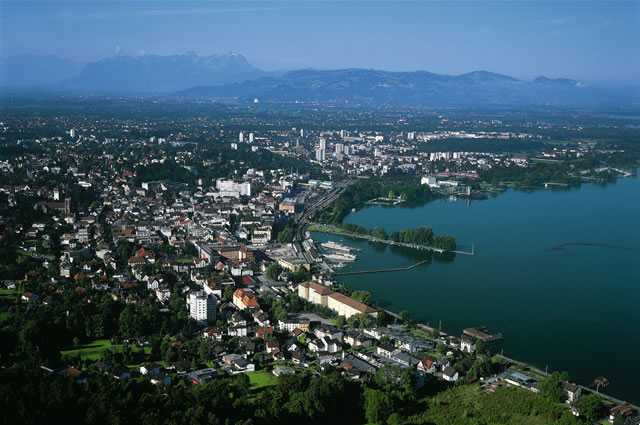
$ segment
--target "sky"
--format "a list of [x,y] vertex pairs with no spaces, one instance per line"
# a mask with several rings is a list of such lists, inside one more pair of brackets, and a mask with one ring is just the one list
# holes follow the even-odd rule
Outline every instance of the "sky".
[[291,0],[250,2],[241,0],[231,1],[101,1],[91,0],[61,1],[0,0],[0,56],[53,54],[80,62],[89,62],[117,54],[178,54],[190,51],[202,55],[239,52],[256,67],[267,70],[363,68],[403,71],[423,70],[454,75],[479,70],[497,72],[528,80],[541,76],[571,78],[591,83],[640,85],[640,1],[519,1],[429,1],[342,0],[338,2],[328,1]]

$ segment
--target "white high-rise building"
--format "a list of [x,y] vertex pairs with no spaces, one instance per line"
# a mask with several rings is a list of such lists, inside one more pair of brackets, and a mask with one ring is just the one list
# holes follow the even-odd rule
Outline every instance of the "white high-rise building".
[[410,140],[414,140],[415,138],[415,132],[408,132],[407,135],[407,139]]
[[326,153],[325,149],[321,148],[317,149],[316,150],[316,160],[320,162],[325,161],[326,157]]
[[220,179],[216,181],[216,185],[217,189],[221,192],[238,192],[238,195],[247,196],[251,197],[251,183],[247,182],[237,183],[232,180],[226,180]]
[[237,150],[238,148],[238,144],[236,143],[231,143],[231,145],[230,145],[232,150]]
[[253,143],[254,139],[254,134],[252,131],[250,134],[249,132],[249,137],[248,141],[249,143]]
[[320,138],[319,141],[319,148],[325,150],[326,150],[326,139],[324,138]]
[[70,129],[69,134],[71,138],[75,138],[76,134],[76,130],[74,129]]
[[344,151],[344,145],[340,143],[336,143],[335,146],[335,153],[338,154],[342,154]]
[[301,129],[300,132],[300,137],[304,137],[303,138],[307,136],[307,131],[305,129]]
[[198,325],[206,326],[208,324],[216,322],[216,307],[217,301],[214,295],[207,295],[202,291],[197,291],[195,292],[189,292],[188,299],[189,313],[191,318],[196,321]]
[[241,144],[244,140],[244,133],[241,131],[239,134],[238,139]]

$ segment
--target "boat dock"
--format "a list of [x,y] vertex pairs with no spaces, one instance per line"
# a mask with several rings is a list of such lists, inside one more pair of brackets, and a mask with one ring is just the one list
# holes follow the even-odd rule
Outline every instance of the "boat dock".
[[490,334],[488,332],[488,328],[484,326],[469,328],[465,328],[463,331],[463,335],[469,336],[477,340],[481,340],[486,343],[491,343],[500,341],[504,340],[504,336],[502,333]]
[[390,272],[399,271],[404,271],[412,269],[428,262],[428,260],[423,260],[419,262],[407,267],[397,268],[382,269],[370,270],[354,271],[348,272],[334,273],[334,276],[339,276],[363,274],[372,273]]

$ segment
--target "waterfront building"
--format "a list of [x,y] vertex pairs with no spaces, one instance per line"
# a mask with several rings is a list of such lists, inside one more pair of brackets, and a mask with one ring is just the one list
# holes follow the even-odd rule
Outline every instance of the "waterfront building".
[[337,314],[348,318],[354,315],[362,313],[370,314],[375,317],[378,313],[375,309],[361,302],[334,291],[323,285],[313,282],[304,282],[298,285],[298,295],[303,298],[313,303],[325,306],[337,312]]

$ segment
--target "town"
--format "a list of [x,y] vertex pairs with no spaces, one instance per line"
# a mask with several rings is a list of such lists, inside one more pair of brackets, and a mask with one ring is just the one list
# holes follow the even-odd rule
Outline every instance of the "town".
[[[383,189],[363,201],[393,204],[446,196],[479,199],[508,187],[561,186],[634,174],[629,169],[639,155],[620,142],[595,142],[597,126],[570,123],[556,130],[572,134],[559,144],[555,126],[542,122],[514,123],[512,117],[460,119],[457,113],[428,114],[431,131],[414,128],[393,109],[374,119],[393,123],[375,130],[362,130],[372,118],[360,110],[320,111],[313,125],[294,111],[278,121],[249,119],[245,112],[229,109],[217,120],[202,115],[186,121],[73,116],[6,116],[0,124],[0,216],[2,271],[0,321],[6,341],[0,352],[3,376],[16,372],[13,364],[85,385],[105,377],[118,382],[133,380],[153,384],[154,390],[170,396],[172,387],[190,388],[244,375],[253,394],[286,381],[288,375],[337,373],[341,379],[364,384],[386,379],[392,387],[407,376],[410,394],[431,394],[467,386],[484,395],[504,391],[546,398],[560,423],[639,423],[637,407],[607,396],[605,376],[586,386],[574,384],[565,374],[544,372],[499,355],[500,329],[485,329],[481,323],[470,323],[459,336],[411,320],[411,311],[391,312],[376,304],[370,292],[344,286],[336,273],[360,254],[348,245],[314,242],[311,231],[337,225],[356,204],[350,195],[372,185]],[[389,396],[367,388],[364,393],[365,417],[371,423],[392,423]],[[376,240],[421,245],[454,255],[455,237],[426,235],[424,240],[376,233]],[[260,116],[260,102],[256,100],[251,116]],[[379,232],[373,229],[351,229],[354,233]]]

